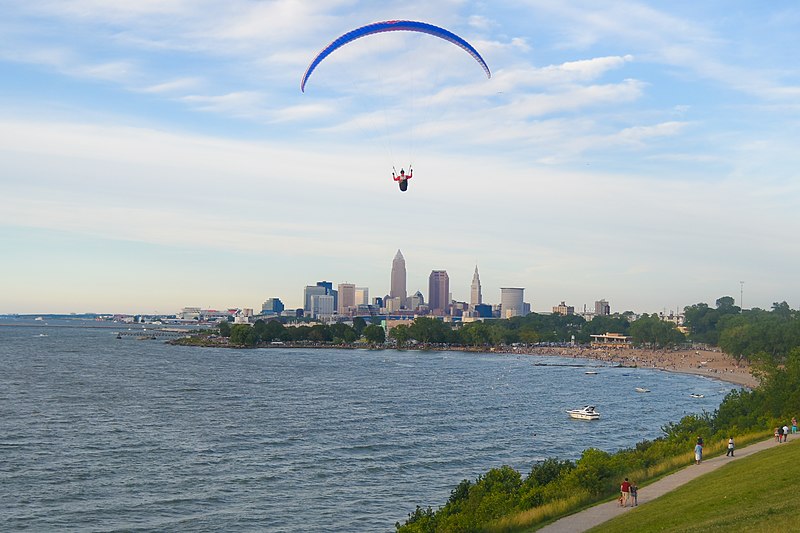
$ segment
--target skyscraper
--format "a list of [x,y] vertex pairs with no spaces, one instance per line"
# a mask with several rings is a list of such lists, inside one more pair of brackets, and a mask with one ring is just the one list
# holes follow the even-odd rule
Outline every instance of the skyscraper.
[[358,305],[366,305],[370,304],[369,297],[369,289],[366,287],[355,287],[355,303],[358,307]]
[[473,277],[471,286],[470,301],[470,306],[474,309],[478,305],[482,304],[482,296],[480,280],[477,266],[476,264],[475,271]]
[[524,316],[525,312],[524,300],[524,288],[501,288],[501,318],[510,318],[516,316]]
[[608,302],[604,299],[595,302],[595,314],[601,316],[606,316],[610,315],[610,306]]
[[356,288],[354,284],[348,283],[340,283],[338,286],[338,305],[337,312],[341,315],[347,315],[356,305],[355,296],[356,292]]
[[433,270],[429,277],[429,307],[432,313],[438,315],[445,315],[450,303],[449,292],[449,277],[446,271],[442,270]]
[[407,297],[406,278],[406,269],[405,260],[399,248],[392,263],[390,290],[390,297],[395,298],[400,298],[402,303],[405,303]]

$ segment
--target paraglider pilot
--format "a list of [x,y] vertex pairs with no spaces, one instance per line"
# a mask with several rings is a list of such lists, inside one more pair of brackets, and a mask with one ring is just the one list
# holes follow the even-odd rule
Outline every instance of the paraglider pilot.
[[412,178],[413,174],[413,169],[409,165],[409,174],[407,175],[405,174],[404,169],[401,168],[400,174],[396,176],[394,168],[392,174],[394,181],[399,182],[399,187],[401,191],[405,192],[408,187],[408,180]]

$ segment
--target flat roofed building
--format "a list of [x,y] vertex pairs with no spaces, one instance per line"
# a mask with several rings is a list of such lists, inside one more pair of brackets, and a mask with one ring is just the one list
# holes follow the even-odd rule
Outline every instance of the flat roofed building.
[[429,277],[429,297],[428,305],[432,314],[441,315],[445,315],[450,304],[449,293],[449,276],[445,270],[433,270]]
[[552,312],[555,314],[568,315],[574,315],[574,306],[567,306],[563,300],[559,305],[552,308]]
[[524,288],[507,288],[501,288],[501,318],[509,318],[523,315],[525,310],[524,299]]

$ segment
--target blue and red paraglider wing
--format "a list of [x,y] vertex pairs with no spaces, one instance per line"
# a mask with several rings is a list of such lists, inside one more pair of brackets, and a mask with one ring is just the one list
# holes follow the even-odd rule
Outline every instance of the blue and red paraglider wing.
[[487,78],[491,77],[490,69],[476,49],[465,40],[457,35],[443,28],[423,22],[402,20],[395,20],[372,23],[353,30],[337,38],[314,57],[304,74],[301,81],[301,91],[304,92],[305,86],[311,74],[324,59],[337,49],[359,38],[379,33],[395,31],[408,31],[426,33],[448,41],[460,47],[472,56],[485,71]]

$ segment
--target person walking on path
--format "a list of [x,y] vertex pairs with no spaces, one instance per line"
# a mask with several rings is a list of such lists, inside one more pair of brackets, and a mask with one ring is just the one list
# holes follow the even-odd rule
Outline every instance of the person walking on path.
[[776,442],[780,442],[780,439],[779,428],[776,427],[774,431],[774,435],[775,439]]
[[635,481],[632,481],[629,489],[631,500],[631,506],[638,506],[638,486],[637,486]]
[[630,491],[631,485],[627,477],[626,477],[620,487],[622,500],[620,505],[623,507],[627,507],[630,496]]
[[797,422],[796,417],[792,417],[791,421],[792,427],[792,434],[796,434],[797,432]]
[[734,457],[734,440],[732,436],[730,436],[728,443],[726,456]]
[[785,443],[788,440],[789,428],[787,425],[784,425],[782,429],[783,429],[783,439]]
[[695,464],[699,465],[701,463],[702,459],[703,447],[699,440],[697,444],[696,444],[694,452],[695,452]]

